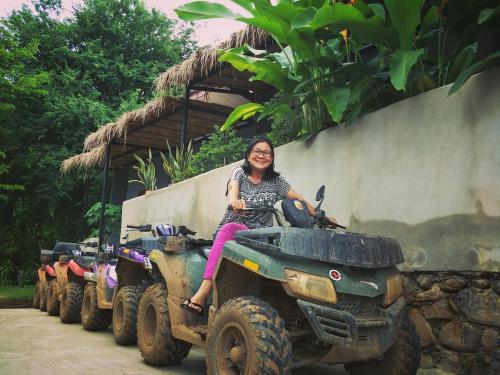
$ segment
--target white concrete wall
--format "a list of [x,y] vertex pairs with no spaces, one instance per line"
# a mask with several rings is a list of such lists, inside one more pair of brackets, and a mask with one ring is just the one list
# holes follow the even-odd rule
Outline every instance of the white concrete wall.
[[[500,270],[500,68],[474,77],[457,94],[447,97],[448,86],[408,99],[367,115],[349,127],[341,126],[325,130],[308,142],[293,142],[276,149],[276,169],[282,173],[297,191],[312,201],[319,186],[326,184],[326,197],[323,207],[327,212],[337,217],[339,222],[349,224],[349,230],[383,235],[397,238],[404,248],[407,262],[402,268],[413,269],[465,269]],[[161,223],[183,224],[199,232],[201,237],[209,237],[221,218],[226,204],[224,195],[227,178],[237,163],[160,190],[149,195],[123,202],[122,236],[126,224]]]

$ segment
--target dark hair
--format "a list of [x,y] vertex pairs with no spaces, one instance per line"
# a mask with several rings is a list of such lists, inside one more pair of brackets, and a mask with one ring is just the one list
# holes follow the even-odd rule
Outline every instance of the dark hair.
[[251,172],[251,167],[248,161],[249,156],[254,146],[259,143],[263,142],[267,143],[270,147],[271,151],[271,155],[273,158],[271,165],[267,168],[265,173],[263,177],[264,180],[269,180],[279,176],[281,174],[274,170],[274,148],[272,143],[267,137],[263,136],[258,136],[250,141],[245,152],[244,162],[241,167],[248,176]]

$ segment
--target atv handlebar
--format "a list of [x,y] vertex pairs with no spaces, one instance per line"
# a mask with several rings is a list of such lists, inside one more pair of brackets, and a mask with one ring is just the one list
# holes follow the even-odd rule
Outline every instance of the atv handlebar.
[[98,242],[78,242],[79,245],[82,245],[88,247],[97,248],[98,246]]
[[[317,211],[316,216],[318,226],[324,228],[329,227],[334,229],[337,228],[347,229],[346,226],[341,225],[333,222],[326,216],[324,210],[319,210],[321,211]],[[281,224],[277,215],[279,211],[275,208],[270,205],[267,207],[246,207],[238,210],[241,211],[247,211],[247,212],[251,211],[270,212],[274,213],[280,226]],[[228,205],[228,209],[232,211],[234,206]]]
[[149,224],[145,224],[147,225],[141,225],[137,226],[133,225],[127,225],[126,229],[127,228],[129,230],[136,230],[142,232],[149,232],[152,230],[152,226]]

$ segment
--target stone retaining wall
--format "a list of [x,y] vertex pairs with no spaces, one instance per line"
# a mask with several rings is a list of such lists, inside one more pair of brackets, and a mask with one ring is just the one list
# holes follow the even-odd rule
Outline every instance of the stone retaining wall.
[[405,272],[404,277],[404,292],[410,317],[415,322],[422,346],[422,356],[419,374],[447,374],[445,373],[483,375],[500,373],[500,282],[499,273],[471,272]]

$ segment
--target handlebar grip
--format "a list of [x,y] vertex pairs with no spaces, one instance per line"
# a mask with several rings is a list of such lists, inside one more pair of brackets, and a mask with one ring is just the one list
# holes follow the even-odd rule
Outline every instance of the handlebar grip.
[[343,229],[347,229],[347,227],[342,225],[336,224],[335,223],[336,227],[338,227]]
[[132,229],[137,230],[143,232],[147,232],[151,231],[152,227],[151,224],[146,224],[144,225],[138,225],[140,226],[132,225],[127,225],[127,229]]

